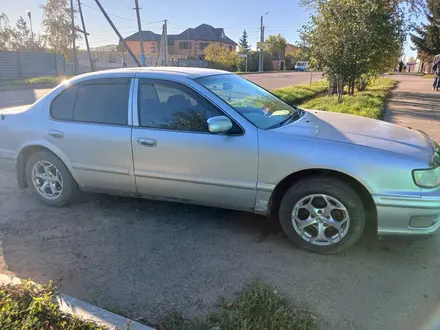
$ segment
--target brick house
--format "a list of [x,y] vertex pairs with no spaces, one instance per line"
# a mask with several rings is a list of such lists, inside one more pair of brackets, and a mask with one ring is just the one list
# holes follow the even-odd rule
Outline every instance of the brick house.
[[[225,35],[223,28],[215,28],[207,24],[202,24],[194,28],[190,28],[176,35],[168,34],[168,51],[170,55],[182,55],[187,57],[190,59],[204,59],[205,55],[204,50],[208,45],[213,43],[236,52],[237,43],[236,43]],[[161,39],[161,35],[150,31],[142,31],[141,34],[146,54],[147,53],[155,53],[159,52]],[[124,39],[124,40],[134,53],[140,54],[139,32],[138,32]]]
[[283,70],[285,69],[285,56],[290,53],[291,54],[296,54],[299,48],[293,44],[287,43],[286,48],[284,53],[278,53],[272,54],[272,63],[273,69],[274,71]]

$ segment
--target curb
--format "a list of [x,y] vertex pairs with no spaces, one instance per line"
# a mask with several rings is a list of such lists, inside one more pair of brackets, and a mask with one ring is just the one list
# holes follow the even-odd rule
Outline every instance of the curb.
[[281,70],[275,71],[271,70],[273,71],[265,71],[261,72],[257,71],[239,72],[234,72],[238,75],[258,74],[268,74],[281,73],[285,73],[298,72],[300,71],[290,70]]
[[[55,296],[62,312],[80,317],[80,318],[93,321],[100,325],[109,329],[130,330],[155,330],[155,329],[142,324],[119,315],[113,313],[96,306],[70,296],[61,293]],[[21,284],[21,279],[14,277],[10,277],[0,273],[0,286],[10,284],[14,285]]]

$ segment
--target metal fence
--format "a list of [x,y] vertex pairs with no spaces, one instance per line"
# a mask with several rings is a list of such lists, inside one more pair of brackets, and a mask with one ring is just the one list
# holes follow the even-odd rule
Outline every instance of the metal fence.
[[66,65],[64,57],[61,55],[52,53],[32,52],[28,52],[18,51],[14,52],[8,51],[0,51],[0,80],[7,80],[28,78],[40,76],[47,76],[66,75]]
[[178,62],[177,66],[188,67],[209,68],[210,67],[209,62],[204,60],[183,59],[179,59]]

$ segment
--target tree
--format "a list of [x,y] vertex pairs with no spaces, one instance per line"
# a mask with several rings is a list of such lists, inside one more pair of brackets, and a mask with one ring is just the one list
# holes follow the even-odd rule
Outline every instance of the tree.
[[248,53],[251,48],[251,45],[249,45],[248,40],[248,35],[246,30],[244,30],[242,36],[239,40],[239,51],[244,53]]
[[0,49],[15,51],[23,50],[27,50],[44,49],[43,45],[39,39],[39,38],[33,40],[31,32],[27,25],[26,21],[23,17],[19,17],[16,23],[16,27],[14,28],[9,25],[8,17],[4,14],[0,14]]
[[327,75],[336,83],[338,96],[343,96],[344,86],[348,86],[348,93],[353,96],[356,85],[364,85],[366,75],[374,75],[383,73],[391,66],[402,47],[405,35],[403,18],[398,6],[382,0],[364,0],[360,2],[356,0],[334,0],[320,3],[317,11],[308,26],[304,27],[304,35],[307,42],[310,46],[311,61],[314,66],[322,67]]
[[[248,55],[248,71],[258,71],[259,56],[260,52],[258,51],[253,51],[251,50]],[[263,67],[264,71],[269,71],[273,70],[272,59],[272,55],[264,50],[263,55]]]
[[282,59],[284,56],[287,45],[286,39],[280,34],[279,34],[275,36],[271,35],[266,38],[265,45],[265,50],[271,54],[273,54],[272,55],[274,59]]
[[423,23],[419,26],[415,28],[415,34],[411,34],[411,40],[415,45],[418,52],[431,57],[435,55],[440,54],[440,2],[437,0],[427,0],[428,10],[426,14],[427,20],[427,24]]
[[[48,47],[55,52],[63,55],[67,58],[70,58],[73,38],[71,26],[71,10],[68,4],[67,0],[47,0],[46,4],[41,5],[43,12],[42,26],[44,33],[43,38],[47,43]],[[80,39],[80,34],[75,33],[76,39]]]
[[[384,4],[389,5],[395,7],[404,7],[411,13],[419,14],[425,10],[426,6],[426,0],[389,0],[381,1],[383,0],[376,2],[380,5]],[[318,10],[321,5],[326,3],[331,0],[300,0],[300,4],[303,6],[308,7],[313,10]]]
[[24,17],[19,17],[19,18],[16,23],[16,28],[13,32],[13,46],[14,50],[18,50],[31,49],[33,48],[33,44],[32,35],[30,30],[27,25],[27,22],[22,18]]
[[0,50],[7,50],[10,41],[10,37],[11,37],[9,29],[10,29],[9,25],[9,21],[8,17],[5,13],[1,13],[0,16]]
[[230,50],[218,45],[211,43],[205,49],[205,59],[213,64],[218,68],[231,71],[235,71],[236,69],[237,59],[236,52]]

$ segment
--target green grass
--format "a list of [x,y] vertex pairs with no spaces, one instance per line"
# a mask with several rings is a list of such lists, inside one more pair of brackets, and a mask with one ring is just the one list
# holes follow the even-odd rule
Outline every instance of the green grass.
[[0,322],[2,330],[14,330],[18,329],[25,330],[38,329],[47,330],[51,329],[55,330],[104,330],[104,328],[99,326],[92,322],[83,320],[60,311],[59,306],[54,300],[54,289],[51,282],[41,286],[29,281],[24,281],[19,285],[5,285],[0,287]]
[[432,74],[425,74],[423,77],[423,78],[428,79],[433,79],[436,77]]
[[26,79],[24,81],[25,84],[34,84],[47,83],[51,83],[58,84],[67,79],[69,79],[69,77],[63,76],[40,76],[42,77],[37,77]]
[[276,89],[271,92],[290,105],[298,104],[314,97],[328,90],[328,82],[325,80],[322,81],[314,82],[311,84],[297,85]]
[[378,78],[373,80],[365,92],[358,92],[353,96],[344,95],[341,102],[338,100],[337,96],[328,96],[315,98],[301,105],[302,108],[309,109],[321,110],[351,114],[372,118],[379,119],[383,118],[383,113],[385,101],[388,94],[389,90],[393,88],[395,84],[394,80],[387,78]]
[[221,298],[219,304],[219,309],[203,319],[186,319],[179,314],[174,312],[165,317],[164,320],[155,326],[158,330],[195,330],[218,329],[224,330],[247,329],[257,330],[276,329],[282,329],[303,330],[316,329],[316,319],[312,312],[305,306],[297,305],[293,305],[289,302],[279,293],[271,287],[266,285],[259,281],[255,281],[250,284],[231,301]]
[[63,81],[70,78],[71,77],[65,76],[39,76],[41,77],[36,77],[24,79],[19,79],[3,81],[0,81],[0,91],[1,89],[5,89],[7,90],[12,88],[16,88],[19,86],[28,86],[40,84],[48,84],[57,85]]

